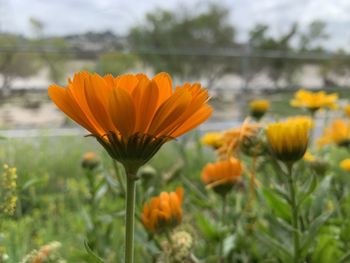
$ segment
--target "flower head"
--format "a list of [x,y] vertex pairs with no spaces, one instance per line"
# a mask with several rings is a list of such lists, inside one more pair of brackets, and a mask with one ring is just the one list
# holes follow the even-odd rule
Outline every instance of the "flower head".
[[181,223],[182,219],[182,206],[181,208],[183,197],[183,188],[177,188],[175,192],[163,192],[157,197],[152,198],[149,202],[144,204],[143,210],[141,218],[143,224],[147,230],[153,233],[159,233],[169,229],[173,228]]
[[206,90],[198,83],[192,84],[186,83],[172,91],[172,81],[168,73],[160,73],[150,80],[145,74],[126,74],[116,77],[109,75],[103,77],[99,75],[86,72],[74,74],[73,80],[69,79],[66,88],[55,85],[50,86],[48,92],[50,97],[58,107],[68,116],[91,133],[105,148],[111,157],[121,162],[127,167],[138,167],[146,163],[159,149],[166,142],[181,135],[194,128],[210,117],[212,110],[207,103],[209,98]]
[[222,132],[207,132],[201,139],[201,143],[204,145],[210,146],[216,149],[222,146],[223,142],[223,136]]
[[82,158],[81,165],[83,168],[91,170],[95,169],[100,163],[100,159],[99,158],[95,152],[86,152],[83,156]]
[[330,127],[326,128],[322,136],[319,138],[318,143],[321,147],[322,146],[329,144],[335,144],[339,146],[349,146],[350,144],[350,123],[349,121],[345,121],[341,119],[336,119],[331,123]]
[[249,122],[249,118],[247,118],[240,127],[234,128],[223,133],[223,144],[218,150],[218,154],[223,157],[225,158],[232,155],[237,155],[238,151],[243,143],[253,137],[256,137],[259,131],[260,131],[260,127],[258,124]]
[[203,168],[201,176],[202,181],[208,188],[212,188],[216,192],[223,195],[227,193],[239,180],[242,173],[242,164],[238,159],[232,158],[231,159],[208,164]]
[[346,117],[350,118],[350,104],[349,104],[345,106],[344,109],[344,113]]
[[315,112],[320,109],[323,108],[336,109],[337,107],[336,100],[337,102],[338,96],[336,93],[331,94],[327,94],[323,91],[315,92],[307,91],[303,89],[301,89],[295,93],[295,97],[291,102],[291,106],[305,108],[311,111],[311,112]]
[[345,159],[341,161],[339,165],[341,169],[347,172],[350,172],[350,159]]
[[267,137],[270,150],[275,158],[282,161],[287,162],[294,162],[302,158],[306,151],[308,145],[310,124],[308,121],[301,119],[294,120],[287,120],[283,122],[274,123],[269,125],[266,130]]
[[250,111],[250,115],[257,120],[260,120],[270,108],[270,104],[268,100],[265,100],[261,99],[259,100],[255,100],[251,101],[249,105]]

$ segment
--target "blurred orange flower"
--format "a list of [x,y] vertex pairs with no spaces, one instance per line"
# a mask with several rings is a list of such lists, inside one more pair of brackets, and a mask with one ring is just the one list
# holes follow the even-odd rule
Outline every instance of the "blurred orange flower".
[[224,132],[222,140],[223,140],[223,144],[218,150],[218,154],[223,158],[225,158],[232,155],[237,155],[237,153],[242,142],[246,139],[257,135],[260,129],[260,125],[255,123],[249,123],[249,118],[247,118],[240,127],[236,128],[234,128],[225,132]]
[[243,168],[241,163],[238,159],[230,158],[229,160],[219,161],[215,163],[210,163],[205,166],[202,171],[201,177],[202,181],[207,187],[207,188],[211,188],[216,192],[220,194],[226,194],[239,179],[242,173]]
[[350,104],[346,105],[344,108],[344,112],[346,117],[350,118]]
[[330,94],[328,94],[323,91],[315,92],[309,91],[302,89],[301,89],[295,93],[295,97],[294,98],[291,102],[290,104],[295,107],[299,107],[308,109],[312,112],[314,112],[322,108],[336,109],[337,107],[336,100],[337,102],[338,96],[336,93]]
[[323,146],[329,144],[335,144],[339,146],[348,146],[350,143],[350,123],[349,121],[345,121],[341,119],[336,119],[331,123],[330,127],[326,128],[322,136],[319,138],[318,143],[319,146]]
[[145,74],[126,74],[115,77],[108,75],[103,77],[99,75],[86,72],[74,74],[73,80],[69,79],[66,88],[55,85],[50,86],[48,92],[50,97],[58,107],[67,115],[90,132],[104,147],[113,158],[121,162],[127,167],[139,167],[148,161],[159,149],[164,143],[181,135],[194,128],[209,118],[213,110],[207,103],[209,98],[206,90],[198,83],[186,83],[172,91],[172,81],[168,73],[160,73],[150,80]]
[[181,208],[183,197],[183,188],[177,188],[175,192],[163,192],[157,197],[152,198],[149,202],[144,204],[143,211],[141,215],[141,219],[143,224],[147,230],[153,233],[159,233],[176,226],[181,223],[182,219],[182,206]]

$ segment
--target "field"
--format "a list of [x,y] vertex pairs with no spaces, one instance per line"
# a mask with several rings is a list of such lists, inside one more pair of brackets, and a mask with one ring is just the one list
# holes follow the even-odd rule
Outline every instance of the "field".
[[[242,122],[241,126],[222,133],[222,139],[203,140],[203,135],[196,130],[165,144],[153,158],[138,171],[141,179],[136,182],[135,231],[135,262],[243,262],[292,262],[343,263],[350,262],[350,224],[348,220],[350,215],[349,168],[339,164],[349,157],[349,145],[350,135],[347,116],[341,118],[345,126],[337,127],[340,134],[328,134],[328,142],[321,147],[316,143],[319,138],[308,138],[308,153],[292,161],[285,161],[274,148],[267,129],[272,120],[308,112],[287,106],[294,93],[290,93],[271,98],[271,108],[262,120]],[[44,130],[42,136],[31,138],[1,138],[0,159],[3,167],[0,182],[2,197],[0,201],[1,214],[0,243],[1,262],[17,263],[22,262],[123,262],[125,241],[125,222],[126,178],[123,166],[112,159],[92,136],[49,136]],[[179,186],[184,190],[180,220],[162,218],[156,225],[159,229],[151,230],[144,221],[144,204],[162,192],[174,192]],[[241,163],[232,173],[239,171],[235,180],[206,183],[203,176],[205,168],[208,164],[222,161],[227,158]],[[305,118],[322,124],[323,128],[332,127],[334,119],[324,118],[326,110],[310,117],[299,117],[290,129],[298,126]],[[301,134],[283,143],[302,144],[303,139]],[[343,107],[331,112],[337,116],[343,116]],[[344,103],[348,92],[342,92],[340,97]],[[249,116],[249,105],[242,111]],[[227,143],[231,145],[230,151],[224,148]],[[218,169],[215,176],[223,176]],[[232,142],[237,145],[232,150]],[[314,129],[312,125],[307,129]]]

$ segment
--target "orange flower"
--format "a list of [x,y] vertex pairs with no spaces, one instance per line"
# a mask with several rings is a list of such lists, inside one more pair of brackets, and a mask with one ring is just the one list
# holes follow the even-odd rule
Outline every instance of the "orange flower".
[[238,159],[232,158],[231,159],[207,164],[202,171],[201,177],[202,181],[208,188],[212,188],[216,192],[223,195],[227,193],[239,179],[242,173],[242,167],[241,163]]
[[182,219],[182,206],[181,208],[183,197],[183,188],[177,188],[175,192],[163,192],[157,197],[152,198],[149,202],[144,204],[143,210],[141,218],[143,224],[147,230],[153,233],[159,233],[163,231],[176,226],[181,223]]
[[335,144],[339,146],[343,146],[348,147],[350,144],[350,123],[349,121],[345,121],[341,119],[335,119],[328,128],[325,129],[323,135],[319,138],[318,143],[319,146],[323,146],[329,144]]
[[212,110],[207,103],[209,98],[206,90],[198,83],[192,84],[186,83],[172,92],[172,81],[168,73],[159,73],[152,80],[143,74],[126,74],[116,77],[109,75],[102,77],[97,74],[84,72],[75,74],[73,80],[69,79],[66,88],[55,85],[50,86],[48,92],[50,97],[61,110],[72,119],[91,133],[104,147],[113,158],[123,163],[125,167],[138,167],[146,163],[159,149],[164,143],[181,135],[194,128],[209,118]]
[[225,132],[222,139],[223,141],[223,146],[218,149],[218,153],[220,157],[226,158],[227,156],[236,155],[239,149],[241,144],[247,139],[253,137],[255,137],[258,133],[260,129],[259,125],[255,123],[249,123],[249,118],[247,118],[240,127],[236,128],[234,128]]

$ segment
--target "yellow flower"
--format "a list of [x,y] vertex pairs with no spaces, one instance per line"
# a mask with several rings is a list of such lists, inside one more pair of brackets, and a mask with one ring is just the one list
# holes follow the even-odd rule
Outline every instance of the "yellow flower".
[[255,100],[251,101],[249,105],[250,111],[250,115],[257,120],[260,120],[270,108],[270,104],[268,100],[265,100],[261,99],[259,100]]
[[163,192],[157,197],[152,198],[149,202],[144,204],[143,210],[141,218],[143,224],[147,230],[153,233],[159,233],[176,226],[181,223],[182,219],[182,206],[181,208],[183,197],[183,188],[177,188],[175,192]]
[[316,160],[316,158],[310,151],[306,151],[303,157],[304,160],[308,162],[312,162]]
[[344,170],[345,171],[350,172],[350,159],[345,159],[341,161],[340,164],[340,168]]
[[310,130],[312,128],[314,127],[314,123],[312,118],[308,116],[302,115],[298,115],[290,117],[289,118],[288,116],[287,121],[296,121],[305,122]]
[[207,132],[201,139],[201,143],[204,145],[210,146],[216,149],[222,146],[223,142],[223,134],[220,132]]
[[336,100],[337,102],[338,96],[336,93],[331,94],[327,95],[324,91],[314,92],[308,91],[301,89],[295,93],[295,97],[291,102],[291,106],[305,108],[311,111],[311,112],[315,112],[320,109],[323,108],[336,109],[337,107]]
[[275,158],[282,161],[287,162],[294,162],[302,158],[306,151],[308,145],[309,139],[309,134],[310,124],[308,121],[301,119],[294,120],[287,120],[283,122],[274,123],[269,125],[266,130],[267,137],[270,150]]
[[341,119],[336,119],[331,123],[330,127],[326,128],[323,134],[319,139],[318,142],[319,146],[323,146],[329,144],[335,144],[339,146],[348,146],[350,143],[350,123],[349,121],[345,121]]
[[143,74],[126,74],[116,77],[109,75],[103,77],[97,74],[84,72],[75,74],[73,80],[69,79],[66,88],[55,85],[50,86],[48,92],[50,97],[58,107],[68,116],[90,132],[102,145],[107,151],[111,157],[121,162],[127,168],[135,170],[152,158],[164,143],[181,135],[194,128],[209,118],[212,110],[207,103],[209,98],[206,90],[198,83],[191,84],[187,83],[172,90],[172,81],[168,73],[160,73],[151,79]]
[[350,104],[346,105],[344,108],[344,112],[346,116],[346,117],[350,118]]
[[237,159],[231,158],[232,159],[207,164],[203,169],[201,177],[203,183],[209,188],[213,188],[214,191],[220,194],[226,194],[240,178],[242,171],[242,166],[241,162]]

